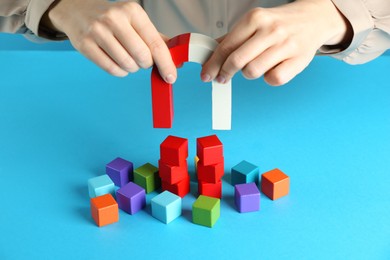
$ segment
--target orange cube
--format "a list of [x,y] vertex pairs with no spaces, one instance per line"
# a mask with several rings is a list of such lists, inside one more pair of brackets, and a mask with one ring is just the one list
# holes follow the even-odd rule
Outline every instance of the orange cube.
[[91,213],[92,217],[96,223],[99,227],[118,222],[119,218],[118,204],[117,203],[111,194],[107,194],[93,198],[90,199]]
[[195,156],[194,159],[195,173],[197,173],[198,166],[199,158],[198,156]]
[[286,196],[289,192],[290,181],[288,176],[278,169],[274,169],[272,170],[267,172],[263,174],[262,173],[261,184],[261,189],[264,194],[270,198],[270,199],[275,200],[281,197]]

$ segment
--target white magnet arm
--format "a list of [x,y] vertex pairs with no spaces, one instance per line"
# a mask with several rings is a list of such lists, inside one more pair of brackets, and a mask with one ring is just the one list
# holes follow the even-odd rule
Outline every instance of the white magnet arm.
[[231,80],[225,84],[221,84],[215,81],[212,82],[212,128],[216,130],[230,130],[231,126],[232,96],[232,91]]
[[[213,80],[212,85],[212,128],[216,130],[231,130],[231,110],[232,94],[231,81],[225,84],[221,84]],[[195,33],[191,33],[189,47],[188,61],[197,63],[204,64],[212,54],[218,43],[213,39],[207,36],[200,34]]]
[[218,44],[215,40],[207,36],[200,34],[195,33],[191,33],[190,37],[189,48],[188,61],[203,64],[207,61],[214,51]]

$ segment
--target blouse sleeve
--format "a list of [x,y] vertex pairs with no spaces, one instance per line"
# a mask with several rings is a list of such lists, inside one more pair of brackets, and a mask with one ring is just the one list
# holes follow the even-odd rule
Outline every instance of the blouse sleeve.
[[40,22],[42,17],[55,0],[2,0],[0,4],[0,32],[16,33],[20,33],[24,34],[30,38],[34,37],[41,37],[51,39],[61,39],[65,37],[62,35],[58,35],[55,33],[40,27]]
[[[60,32],[53,31],[43,27],[40,23],[43,16],[50,7],[56,0],[0,0],[0,32],[17,33],[23,34],[30,40],[39,42],[48,40],[61,40],[68,39],[66,35]],[[136,2],[142,5],[143,0],[127,0],[132,2]],[[118,1],[127,1],[125,0],[115,0]]]
[[343,50],[338,49],[331,46],[322,46],[319,51],[320,53],[329,55],[333,57],[344,61],[351,64],[361,64],[374,59],[390,48],[390,0],[332,0],[335,5],[351,24],[353,31],[353,37],[349,46]]

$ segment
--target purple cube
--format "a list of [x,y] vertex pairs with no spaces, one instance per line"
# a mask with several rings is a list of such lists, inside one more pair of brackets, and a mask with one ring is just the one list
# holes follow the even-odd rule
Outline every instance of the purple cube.
[[241,213],[248,212],[258,211],[260,208],[260,192],[258,188],[254,182],[249,183],[239,184],[235,185],[235,203],[239,212]]
[[146,204],[146,198],[145,191],[143,188],[132,182],[130,182],[124,186],[116,191],[116,197],[119,208],[130,214],[134,214],[143,208]]
[[109,176],[116,186],[121,187],[125,185],[130,182],[133,178],[133,163],[118,157],[106,165],[106,174]]

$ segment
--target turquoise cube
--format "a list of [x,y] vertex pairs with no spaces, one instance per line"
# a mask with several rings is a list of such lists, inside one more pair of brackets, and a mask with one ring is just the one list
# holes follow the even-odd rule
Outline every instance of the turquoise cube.
[[152,215],[157,219],[164,223],[168,224],[169,223],[180,216],[182,211],[182,204],[181,197],[178,196],[168,191],[165,191],[154,197],[151,201]]
[[244,160],[238,164],[231,169],[231,183],[234,187],[234,185],[247,183],[254,182],[257,184],[259,183],[259,167]]
[[88,187],[90,199],[91,198],[111,193],[110,194],[114,195],[115,193],[115,187],[114,183],[108,175],[100,175],[102,176],[95,177],[88,180]]

